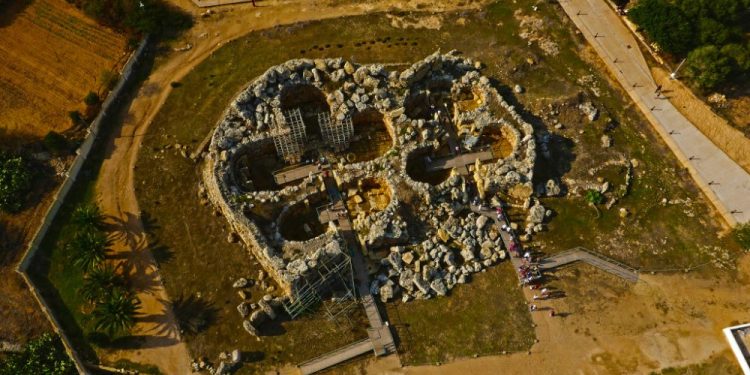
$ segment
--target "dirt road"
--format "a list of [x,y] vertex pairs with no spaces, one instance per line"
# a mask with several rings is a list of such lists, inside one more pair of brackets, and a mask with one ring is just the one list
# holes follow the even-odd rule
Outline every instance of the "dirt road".
[[398,1],[371,1],[366,3],[343,1],[262,1],[262,7],[254,8],[250,4],[215,8],[214,14],[207,18],[200,18],[198,9],[188,0],[174,0],[176,5],[196,15],[196,25],[176,43],[190,43],[193,48],[184,52],[172,52],[160,60],[132,103],[113,139],[109,140],[107,156],[102,166],[96,186],[97,201],[102,211],[120,230],[112,249],[134,266],[132,270],[133,281],[143,304],[141,310],[142,316],[133,331],[143,339],[138,349],[122,350],[108,355],[109,359],[126,358],[134,362],[157,365],[166,374],[189,374],[190,356],[186,346],[180,339],[173,315],[168,306],[168,299],[146,240],[133,187],[134,167],[142,139],[149,125],[171,91],[170,83],[181,79],[212,52],[224,43],[252,31],[308,20],[331,18],[395,9],[442,11],[459,7],[472,7],[481,5],[482,1],[471,2],[448,0],[440,2],[439,6],[423,6],[429,1],[414,1],[405,5]]

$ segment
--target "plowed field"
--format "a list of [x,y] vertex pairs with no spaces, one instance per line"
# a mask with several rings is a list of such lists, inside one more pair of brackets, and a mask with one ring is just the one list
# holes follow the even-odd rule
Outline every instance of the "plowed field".
[[100,79],[103,71],[115,69],[124,61],[125,37],[97,24],[64,0],[31,0],[25,1],[7,2],[0,11],[0,139],[4,135],[24,138],[44,136],[49,130],[64,131],[71,126],[67,116],[68,111],[83,109],[82,98],[90,91],[100,91],[102,85]]

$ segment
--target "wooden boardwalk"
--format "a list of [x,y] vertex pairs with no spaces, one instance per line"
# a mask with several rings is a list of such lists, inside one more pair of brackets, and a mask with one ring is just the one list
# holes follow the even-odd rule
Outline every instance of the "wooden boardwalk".
[[445,158],[434,160],[427,165],[427,171],[433,172],[434,171],[449,169],[456,167],[458,168],[475,163],[477,159],[484,161],[494,159],[494,157],[490,149],[483,151],[467,154],[463,154]]
[[315,174],[321,171],[319,167],[315,164],[308,164],[297,167],[291,169],[274,172],[274,179],[277,184],[281,185],[298,180],[308,177],[311,174]]
[[336,365],[373,350],[373,346],[371,340],[368,338],[343,347],[303,363],[299,365],[300,372],[305,375],[314,373]]
[[574,262],[581,261],[596,267],[631,282],[637,282],[639,277],[636,269],[614,260],[603,255],[581,247],[577,247],[541,260],[539,264],[540,268],[544,270],[548,270],[563,266]]

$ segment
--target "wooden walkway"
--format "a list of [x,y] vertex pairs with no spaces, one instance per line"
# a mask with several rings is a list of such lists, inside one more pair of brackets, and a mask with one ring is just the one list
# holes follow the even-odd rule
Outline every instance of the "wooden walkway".
[[371,340],[368,338],[343,347],[303,363],[299,365],[300,372],[305,375],[314,373],[336,365],[373,350],[373,346]]
[[449,169],[456,167],[463,167],[475,163],[477,159],[484,161],[494,159],[494,157],[490,149],[483,151],[467,154],[463,154],[441,159],[434,160],[427,165],[427,171],[433,172],[434,171]]
[[637,270],[622,263],[582,247],[577,247],[541,260],[539,265],[542,270],[549,270],[579,261],[589,264],[631,282],[637,282],[639,277]]
[[311,174],[315,174],[321,171],[316,164],[308,164],[297,167],[291,169],[274,172],[274,179],[277,184],[281,185],[298,180],[308,177]]

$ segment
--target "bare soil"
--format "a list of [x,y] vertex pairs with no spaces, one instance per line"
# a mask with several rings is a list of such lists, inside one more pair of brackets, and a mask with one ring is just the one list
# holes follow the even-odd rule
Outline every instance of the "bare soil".
[[127,57],[125,53],[125,37],[98,25],[64,0],[8,1],[0,15],[0,114],[0,136],[28,138],[40,138],[51,130],[62,132],[70,128],[67,112],[83,109],[83,98],[90,91],[102,93],[101,73],[106,70],[117,70]]

